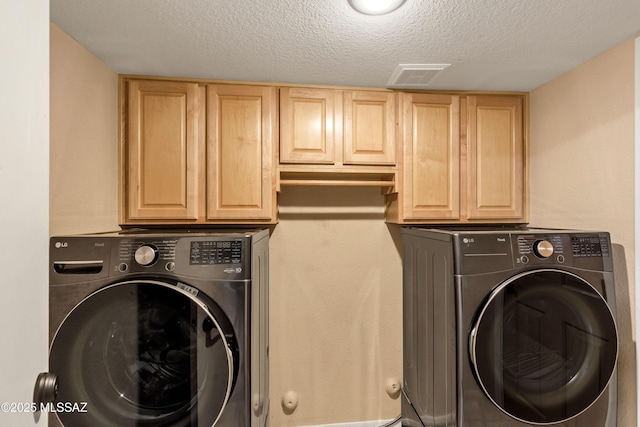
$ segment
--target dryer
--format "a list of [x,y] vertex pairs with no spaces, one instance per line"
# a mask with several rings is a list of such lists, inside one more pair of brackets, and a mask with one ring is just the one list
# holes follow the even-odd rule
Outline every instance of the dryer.
[[241,231],[135,230],[93,235],[51,237],[50,245],[50,341],[49,372],[39,375],[34,394],[39,409],[50,413],[50,425],[81,426],[262,427],[268,425],[268,266],[269,230]]
[[519,427],[543,425],[557,427],[614,427],[616,423],[616,369],[618,342],[615,318],[615,294],[609,233],[527,228],[427,229],[415,227],[403,229],[403,362],[402,425],[408,427]]

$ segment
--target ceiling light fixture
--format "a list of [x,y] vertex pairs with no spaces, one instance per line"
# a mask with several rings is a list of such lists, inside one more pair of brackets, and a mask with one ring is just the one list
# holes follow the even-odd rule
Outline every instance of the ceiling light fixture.
[[388,13],[396,9],[402,5],[405,0],[349,0],[349,2],[354,9],[364,14],[373,15],[380,15]]

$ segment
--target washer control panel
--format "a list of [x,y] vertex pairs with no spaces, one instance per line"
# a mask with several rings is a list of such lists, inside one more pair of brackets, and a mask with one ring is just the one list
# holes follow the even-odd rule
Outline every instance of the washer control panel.
[[592,260],[598,262],[601,258],[610,256],[609,241],[605,235],[595,234],[561,233],[563,234],[523,234],[517,235],[517,251],[515,255],[515,265],[553,263],[562,264],[569,263],[573,265],[588,263]]
[[126,277],[149,277],[170,276],[179,280],[251,280],[252,252],[255,243],[267,235],[268,230],[161,230],[146,230],[134,229],[96,235],[70,236],[57,236],[50,239],[51,266],[50,267],[51,277],[60,277],[60,283],[87,280],[86,276],[91,275],[92,279],[111,277],[119,279]]
[[153,239],[146,240],[136,239],[122,239],[119,243],[119,262],[116,269],[121,273],[136,271],[162,271],[171,272],[175,270],[177,264],[183,267],[192,266],[213,266],[218,265],[241,264],[244,260],[244,246],[242,240],[196,239]]
[[610,238],[607,232],[558,231],[553,229],[533,229],[493,230],[474,229],[468,230],[453,230],[454,250],[459,254],[455,271],[466,274],[484,273],[490,271],[498,271],[521,267],[531,268],[538,267],[572,267],[591,270],[611,271],[613,267]]

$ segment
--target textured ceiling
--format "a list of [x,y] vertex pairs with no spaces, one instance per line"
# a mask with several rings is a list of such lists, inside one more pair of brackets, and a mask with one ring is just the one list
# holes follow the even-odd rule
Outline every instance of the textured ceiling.
[[502,90],[529,91],[620,43],[640,33],[640,0],[407,0],[401,8],[387,15],[370,16],[357,13],[343,0],[50,0],[51,20],[118,73],[249,81],[384,87],[399,64],[452,64],[431,82],[430,89]]

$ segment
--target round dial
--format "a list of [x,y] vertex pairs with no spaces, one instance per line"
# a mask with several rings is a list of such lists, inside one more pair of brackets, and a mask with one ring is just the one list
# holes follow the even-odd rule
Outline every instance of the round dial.
[[549,241],[545,240],[539,240],[534,243],[533,248],[535,255],[542,259],[550,257],[554,253],[554,249],[553,245]]
[[135,254],[135,259],[137,263],[143,266],[149,266],[155,263],[158,257],[158,251],[156,247],[152,245],[143,245],[136,249]]

